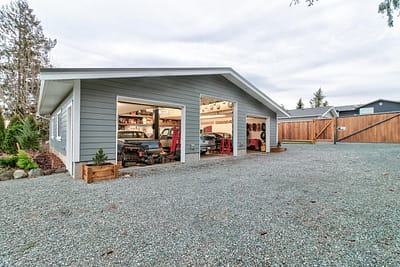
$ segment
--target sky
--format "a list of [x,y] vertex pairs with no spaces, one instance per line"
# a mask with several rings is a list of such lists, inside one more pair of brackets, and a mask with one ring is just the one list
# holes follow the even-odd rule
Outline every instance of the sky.
[[[288,109],[294,109],[300,97],[308,108],[314,92],[321,88],[329,104],[336,106],[365,103],[380,99],[400,101],[400,19],[396,18],[394,28],[388,28],[386,18],[377,12],[380,0],[319,0],[312,8],[304,4],[290,6],[290,0],[251,0],[247,1],[227,0],[158,0],[139,1],[135,0],[27,0],[30,6],[42,24],[46,36],[57,39],[57,45],[51,52],[51,63],[58,68],[113,67],[125,68],[146,67],[231,67],[280,105]],[[5,0],[0,0],[1,6],[10,2]]]

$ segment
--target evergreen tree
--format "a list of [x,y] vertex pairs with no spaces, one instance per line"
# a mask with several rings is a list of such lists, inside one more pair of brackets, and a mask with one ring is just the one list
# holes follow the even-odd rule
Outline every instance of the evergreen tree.
[[[322,90],[320,87],[313,95],[315,96],[310,100],[310,104],[312,108],[322,107],[323,105],[323,101],[325,97],[322,92]],[[324,102],[328,103],[327,101]]]
[[304,108],[304,104],[302,100],[302,98],[300,98],[297,103],[296,108],[297,109],[303,109]]
[[21,147],[21,149],[28,151],[37,151],[39,148],[39,133],[36,121],[32,115],[28,115],[22,123],[21,127],[17,129],[17,134],[16,138]]
[[17,137],[20,127],[21,129],[22,123],[20,119],[17,115],[14,115],[11,120],[5,132],[5,136],[3,142],[3,149],[6,153],[11,154],[16,154],[17,150],[17,144],[16,146],[17,140],[16,136]]
[[39,73],[41,67],[50,67],[49,59],[48,55],[50,51],[56,44],[56,40],[45,37],[40,22],[33,13],[33,9],[30,9],[26,0],[14,0],[8,5],[2,6],[0,10],[0,89],[6,116],[9,117],[14,114],[24,118],[26,114],[35,114],[37,107],[37,100],[40,86]]
[[4,140],[5,134],[5,124],[2,110],[0,108],[0,150],[2,150],[2,145]]

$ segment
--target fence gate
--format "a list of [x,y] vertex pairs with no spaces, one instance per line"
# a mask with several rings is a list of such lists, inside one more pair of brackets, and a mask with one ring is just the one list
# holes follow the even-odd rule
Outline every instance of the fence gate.
[[386,113],[384,114],[363,115],[359,116],[343,117],[338,118],[337,125],[338,129],[337,136],[337,142],[379,142],[396,143],[400,142],[400,113]]
[[319,142],[334,142],[334,135],[335,123],[334,119],[328,118],[330,119],[317,119],[310,121],[305,121],[283,122],[279,123],[279,142],[308,142],[312,143]]

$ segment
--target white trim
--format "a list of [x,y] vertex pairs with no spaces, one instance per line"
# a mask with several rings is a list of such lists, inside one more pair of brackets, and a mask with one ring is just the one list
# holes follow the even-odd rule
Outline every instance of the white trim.
[[81,81],[79,80],[74,80],[73,94],[72,98],[73,104],[73,121],[72,119],[73,127],[73,154],[72,161],[75,162],[79,162],[80,160],[80,109],[81,103],[80,99],[81,95]]
[[51,121],[50,126],[51,136],[51,140],[54,140],[55,126],[55,119],[54,114],[51,118],[50,123]]
[[184,105],[181,109],[181,126],[180,130],[181,138],[181,152],[180,159],[181,163],[185,163],[186,159],[186,106]]
[[[180,127],[181,135],[181,151],[180,162],[183,163],[185,162],[186,146],[185,147],[186,141],[185,137],[186,133],[186,106],[184,105],[175,103],[158,101],[156,100],[137,98],[132,97],[128,97],[117,95],[116,100],[116,137],[118,137],[118,108],[117,106],[119,101],[123,101],[130,102],[137,104],[150,105],[166,107],[181,109],[181,129]],[[118,138],[116,138],[116,162],[117,160]]]
[[321,115],[321,117],[325,117],[327,114],[328,113],[332,110],[335,112],[333,112],[334,116],[332,117],[338,117],[338,113],[336,111],[334,107],[331,107],[331,108],[326,111],[326,112]]
[[233,155],[234,157],[238,156],[238,117],[238,101],[234,101],[233,104],[233,125],[233,130],[232,134],[233,138],[233,144],[232,142],[233,148]]
[[74,127],[73,126],[73,113],[74,115],[73,106],[73,101],[72,101],[65,107],[66,113],[66,131],[65,150],[66,154],[65,156],[66,160],[65,164],[67,169],[74,178],[73,167],[74,144],[73,131]]
[[[55,120],[56,122],[55,127],[56,125],[55,129],[56,135],[55,133],[56,139],[57,141],[61,141],[62,139],[61,133],[62,131],[61,127],[62,127],[62,109],[60,109],[56,114],[56,120]],[[61,122],[61,126],[60,123],[59,122]]]
[[265,131],[266,135],[265,139],[266,145],[266,153],[269,153],[271,148],[271,119],[268,115],[266,118],[266,127]]

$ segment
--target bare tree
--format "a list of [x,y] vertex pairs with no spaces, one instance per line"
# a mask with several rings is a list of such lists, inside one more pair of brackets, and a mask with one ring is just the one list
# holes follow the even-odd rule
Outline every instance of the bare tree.
[[7,5],[2,6],[0,10],[0,83],[2,103],[6,116],[9,117],[14,114],[24,117],[28,114],[35,114],[37,110],[37,103],[40,84],[39,75],[41,67],[50,67],[49,56],[49,52],[56,45],[56,41],[45,37],[40,22],[33,13],[33,9],[30,9],[26,0],[16,0]]

